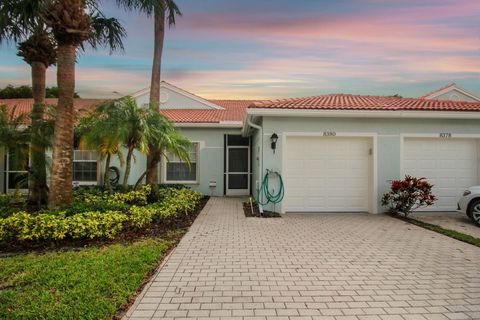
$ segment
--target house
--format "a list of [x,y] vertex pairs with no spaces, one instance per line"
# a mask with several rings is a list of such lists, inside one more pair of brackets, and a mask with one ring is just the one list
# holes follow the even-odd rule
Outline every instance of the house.
[[[264,101],[232,100],[207,100],[163,81],[161,88],[161,112],[171,119],[193,143],[191,151],[192,170],[173,156],[161,162],[159,169],[159,182],[185,184],[206,194],[217,196],[256,195],[267,169],[280,172],[285,182],[285,197],[276,209],[282,212],[366,212],[375,213],[383,211],[380,202],[382,194],[387,191],[391,180],[400,178],[406,174],[426,177],[435,185],[434,192],[440,200],[429,210],[448,211],[456,209],[456,200],[466,187],[480,183],[479,155],[480,151],[480,102],[459,101],[475,96],[453,85],[421,98],[409,98],[337,94],[303,98],[295,98]],[[98,183],[102,168],[93,151],[76,150],[77,176],[78,184]],[[129,183],[133,185],[145,169],[146,157],[137,153]],[[132,95],[140,104],[147,103],[149,92],[147,88]],[[435,95],[440,93],[444,99],[446,92],[468,94],[454,100],[437,100]],[[118,167],[123,174],[119,162],[111,164]],[[276,181],[272,181],[272,188],[276,188]],[[275,135],[279,139],[272,144]]]

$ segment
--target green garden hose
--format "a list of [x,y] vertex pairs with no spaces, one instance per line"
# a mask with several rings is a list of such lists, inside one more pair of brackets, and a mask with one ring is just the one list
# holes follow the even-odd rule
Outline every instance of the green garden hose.
[[[260,188],[258,192],[258,202],[262,207],[270,203],[274,205],[279,203],[283,200],[284,194],[284,185],[282,177],[280,173],[273,171],[267,169],[267,172],[263,180]],[[270,191],[270,180],[278,177],[279,182],[279,186],[276,193],[274,188],[272,193]],[[262,200],[265,198],[267,200]]]

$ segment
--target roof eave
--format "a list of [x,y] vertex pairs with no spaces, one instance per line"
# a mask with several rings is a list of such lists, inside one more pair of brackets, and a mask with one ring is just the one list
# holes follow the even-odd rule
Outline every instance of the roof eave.
[[175,122],[175,125],[180,128],[229,128],[242,129],[243,125],[244,124],[240,121],[222,121],[218,122]]
[[307,109],[292,109],[270,108],[249,108],[247,111],[247,116],[285,116],[308,117],[333,117],[366,118],[420,118],[429,119],[480,119],[480,112],[470,111],[441,111],[400,110],[343,110]]

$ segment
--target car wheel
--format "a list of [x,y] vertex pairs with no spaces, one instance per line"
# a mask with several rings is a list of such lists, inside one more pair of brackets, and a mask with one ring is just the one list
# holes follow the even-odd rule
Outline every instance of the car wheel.
[[474,200],[469,207],[468,214],[471,220],[478,226],[480,226],[480,199],[476,199],[478,200]]

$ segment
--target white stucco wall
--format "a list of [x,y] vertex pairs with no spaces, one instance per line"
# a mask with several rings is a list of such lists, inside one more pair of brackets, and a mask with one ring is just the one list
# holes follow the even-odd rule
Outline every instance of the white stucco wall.
[[[161,85],[161,101],[160,108],[163,109],[212,109],[212,106],[208,105],[209,101],[204,101],[201,97],[191,97],[188,93],[182,94],[178,92],[171,89],[165,85]],[[149,91],[140,96],[136,97],[137,103],[140,105],[149,104]]]
[[[376,119],[354,118],[336,118],[278,117],[263,117],[264,172],[260,176],[256,175],[254,179],[260,180],[268,169],[282,172],[283,133],[300,132],[309,133],[313,132],[334,131],[338,133],[375,133],[377,137],[377,209],[382,212],[380,203],[381,197],[389,188],[389,182],[393,179],[399,179],[401,174],[401,156],[400,152],[401,134],[422,133],[438,134],[442,132],[448,132],[454,134],[480,134],[480,120],[444,120],[422,119]],[[275,132],[279,137],[275,154],[270,147],[270,136]]]
[[[198,170],[199,174],[198,183],[187,185],[193,189],[208,195],[215,196],[222,196],[224,191],[224,134],[231,134],[240,135],[241,129],[211,128],[181,128],[180,132],[192,141],[199,144],[198,165]],[[132,165],[131,173],[128,182],[130,184],[135,184],[146,168],[146,155],[140,153],[136,150],[135,155],[136,160]],[[118,159],[114,158],[111,163],[111,166],[115,166],[119,168],[121,173],[120,182],[123,181],[123,176],[125,168],[120,166]],[[209,181],[216,181],[216,188],[209,188]],[[159,169],[159,182],[161,181],[163,170]],[[126,149],[122,153],[126,155]]]
[[468,96],[457,90],[454,89],[450,91],[437,96],[433,99],[438,100],[446,100],[457,101],[474,102],[478,102],[478,100],[471,98],[473,97]]

